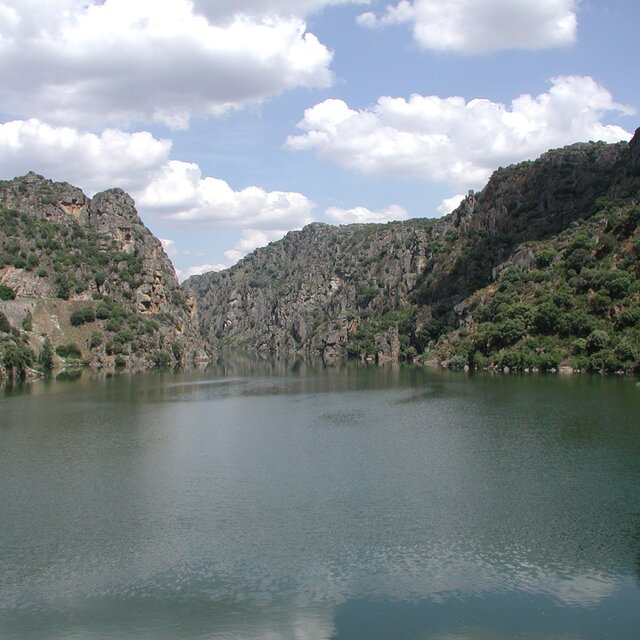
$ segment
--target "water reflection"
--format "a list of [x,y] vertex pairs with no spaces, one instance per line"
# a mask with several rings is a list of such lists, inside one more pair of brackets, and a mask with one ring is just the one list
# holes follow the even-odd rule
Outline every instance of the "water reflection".
[[637,423],[640,395],[616,381],[547,378],[467,377],[408,369],[284,369],[256,372],[237,369],[152,374],[34,386],[30,392],[3,394],[0,406],[0,638],[258,638],[409,639],[556,638],[560,639],[633,638],[640,625],[639,544],[640,436]]

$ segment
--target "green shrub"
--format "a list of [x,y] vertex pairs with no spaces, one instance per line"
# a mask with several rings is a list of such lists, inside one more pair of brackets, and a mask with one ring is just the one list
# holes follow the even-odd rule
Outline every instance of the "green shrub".
[[9,333],[11,330],[11,326],[6,316],[0,310],[0,332]]
[[628,272],[620,270],[610,273],[603,284],[611,297],[615,299],[620,299],[625,297],[629,292],[633,283],[633,278]]
[[611,234],[606,234],[602,235],[599,241],[597,248],[597,256],[600,258],[609,254],[615,248],[616,242],[615,238]]
[[582,311],[578,311],[568,315],[570,320],[571,334],[582,337],[588,336],[594,328],[595,319],[593,317]]
[[27,369],[33,364],[34,356],[33,352],[28,346],[10,342],[4,344],[3,357],[3,364],[11,375],[16,375],[21,378],[24,378]]
[[101,345],[102,343],[102,336],[99,332],[95,332],[91,335],[90,342],[90,348],[93,349]]
[[12,238],[5,244],[4,250],[9,254],[15,257],[19,253],[20,249],[20,243],[16,239]]
[[544,268],[550,266],[558,253],[552,248],[544,248],[539,251],[535,257],[535,261],[538,268]]
[[356,306],[360,309],[364,309],[375,299],[379,292],[379,289],[376,287],[365,287],[359,286],[356,291]]
[[124,330],[119,331],[116,337],[117,340],[124,343],[129,343],[133,341],[135,337],[131,330],[127,329],[122,329]]
[[609,336],[606,331],[600,330],[595,330],[587,337],[587,351],[590,353],[594,353],[600,351],[606,347],[609,342]]
[[588,357],[584,355],[579,355],[571,360],[571,365],[573,369],[581,370],[582,371],[586,370],[590,368],[590,361]]
[[565,267],[568,271],[573,270],[577,273],[581,273],[582,269],[594,264],[594,258],[588,250],[580,248],[571,252],[565,259]]
[[600,290],[591,297],[588,301],[588,305],[593,314],[601,317],[607,315],[612,305],[612,299],[602,290]]
[[609,373],[613,373],[623,369],[624,365],[614,353],[608,350],[604,350],[590,355],[589,364],[590,368],[594,371],[603,371]]
[[96,273],[95,273],[94,277],[97,287],[101,287],[104,283],[106,281],[107,277],[106,273],[104,271],[100,271]]
[[631,343],[626,340],[622,340],[615,349],[615,354],[621,361],[626,362],[632,362],[637,360],[638,356],[637,350]]
[[625,327],[640,326],[640,308],[634,308],[636,309],[629,310],[622,312],[616,320],[616,327],[619,329]]
[[540,370],[545,371],[558,367],[560,362],[562,359],[561,354],[556,351],[552,350],[550,351],[541,353],[537,355],[535,364]]
[[457,354],[452,356],[449,361],[449,368],[453,370],[459,370],[464,368],[467,364],[467,359],[465,356]]
[[169,366],[171,362],[171,357],[169,353],[165,350],[160,350],[152,353],[152,360],[154,367],[159,368],[165,368]]
[[102,303],[97,306],[95,313],[97,319],[107,319],[111,317],[111,310],[106,304]]
[[121,328],[123,322],[121,318],[111,317],[107,322],[105,326],[106,330],[112,332],[118,332]]
[[45,372],[50,372],[53,368],[53,348],[51,342],[47,336],[44,341],[39,353],[38,358],[38,362],[41,368]]
[[500,346],[508,346],[515,343],[527,333],[527,325],[521,318],[514,318],[497,325],[497,338]]
[[15,299],[16,294],[12,288],[7,286],[3,284],[0,284],[0,300],[5,301]]
[[107,355],[118,355],[124,353],[125,350],[122,342],[116,339],[110,341],[106,344],[105,349]]
[[547,302],[540,305],[536,311],[533,323],[535,328],[539,333],[546,334],[553,334],[556,332],[559,322],[560,313],[556,305],[551,302]]
[[69,297],[71,288],[70,283],[66,281],[63,281],[58,284],[56,291],[56,297],[58,298],[67,300]]
[[72,326],[79,326],[88,323],[94,322],[96,319],[96,314],[93,308],[89,307],[79,309],[72,312],[70,316],[70,322]]
[[73,343],[69,343],[69,344],[57,346],[55,350],[58,355],[63,358],[75,359],[79,359],[81,356],[81,350],[77,345]]
[[175,289],[177,290],[172,291],[170,298],[172,303],[176,306],[183,306],[185,303],[185,298],[184,294],[181,290]]
[[577,355],[582,355],[587,352],[588,344],[587,340],[584,338],[578,338],[573,342],[572,349],[573,353]]

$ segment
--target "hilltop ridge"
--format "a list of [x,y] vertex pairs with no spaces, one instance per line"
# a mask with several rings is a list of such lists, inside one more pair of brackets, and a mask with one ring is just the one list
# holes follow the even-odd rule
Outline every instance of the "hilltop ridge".
[[[403,359],[457,366],[528,369],[567,367],[609,371],[637,369],[640,346],[637,322],[630,319],[639,303],[638,258],[640,247],[637,230],[640,195],[640,132],[628,143],[579,143],[547,152],[538,159],[498,169],[480,193],[471,192],[454,212],[440,219],[420,219],[384,224],[332,226],[315,223],[252,253],[228,270],[191,277],[184,285],[198,298],[202,334],[217,349],[233,348],[282,357],[321,356],[327,363],[350,357],[381,362]],[[564,291],[563,328],[546,324],[537,316],[557,287]],[[512,306],[500,296],[509,289],[509,299],[522,305],[517,330],[502,336]],[[608,334],[600,348],[573,345],[574,340],[589,340],[597,330]],[[572,311],[584,320],[579,328],[567,323]],[[618,278],[627,283],[614,293],[607,283]]]
[[45,348],[55,363],[71,365],[83,362],[94,367],[151,366],[155,363],[175,364],[206,358],[205,346],[198,332],[196,301],[179,286],[174,269],[159,241],[144,225],[130,196],[120,189],[110,189],[89,198],[79,189],[67,183],[55,182],[33,173],[0,183],[0,332],[1,344],[0,374],[20,377],[38,365],[38,355]]

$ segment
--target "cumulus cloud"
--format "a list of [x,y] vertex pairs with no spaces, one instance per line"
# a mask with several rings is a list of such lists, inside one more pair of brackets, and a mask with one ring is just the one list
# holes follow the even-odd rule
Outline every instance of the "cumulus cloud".
[[314,203],[305,196],[297,192],[267,191],[254,185],[235,192],[225,180],[212,177],[203,177],[197,164],[172,160],[165,164],[146,188],[137,194],[137,201],[140,208],[167,222],[180,223],[195,223],[221,227],[241,226],[256,229],[295,228],[310,222]]
[[325,216],[332,222],[339,224],[366,223],[382,223],[394,220],[405,220],[409,218],[409,215],[405,209],[398,205],[394,204],[385,209],[374,211],[362,206],[360,206],[348,209],[333,207],[328,208],[325,212]]
[[577,29],[576,0],[455,0],[403,0],[396,4],[388,6],[380,17],[371,11],[358,16],[358,24],[370,28],[383,27],[391,24],[410,23],[413,27],[414,38],[420,46],[426,49],[440,51],[451,51],[464,54],[477,54],[509,49],[542,49],[567,45],[575,42]]
[[[217,24],[198,11],[191,0],[106,0],[100,3],[88,3],[83,0],[0,0],[0,75],[3,79],[0,107],[6,112],[40,118],[50,123],[82,125],[92,127],[146,121],[161,122],[175,128],[186,127],[192,115],[217,115],[228,109],[261,100],[290,88],[303,86],[324,87],[331,83],[330,63],[333,55],[307,28],[301,18],[271,16],[257,17],[233,16]],[[216,4],[201,2],[202,8]],[[327,4],[319,1],[308,6]]]
[[[299,192],[267,191],[255,185],[236,191],[224,180],[203,175],[198,164],[170,160],[171,141],[155,139],[149,132],[128,133],[110,129],[98,134],[81,131],[68,127],[54,127],[35,120],[0,123],[0,178],[10,178],[34,170],[52,179],[66,181],[79,186],[89,194],[115,186],[127,189],[134,197],[142,215],[170,224],[242,229],[242,238],[226,255],[227,260],[234,262],[251,250],[281,237],[289,230],[299,228],[312,221],[313,202]],[[162,239],[162,244],[170,258],[178,255],[173,240]]]
[[210,272],[215,271],[215,272],[223,270],[228,267],[223,264],[202,264],[189,267],[183,270],[176,270],[176,272],[180,282],[182,282],[190,277],[194,275],[199,275]]
[[[220,271],[230,267],[250,252],[259,247],[265,246],[271,242],[281,239],[289,231],[272,229],[268,230],[260,229],[244,229],[241,234],[241,238],[233,247],[224,253],[225,259],[225,263],[194,265],[182,270],[177,270],[178,277],[181,282],[194,275],[198,275],[213,271]],[[163,247],[165,241],[161,240]]]
[[465,197],[463,194],[457,194],[455,195],[444,199],[437,208],[437,213],[441,216],[447,215],[457,208]]
[[148,132],[127,133],[119,130],[108,129],[99,134],[84,132],[68,127],[53,127],[35,119],[10,121],[0,125],[0,175],[10,178],[33,170],[55,180],[72,181],[90,193],[110,187],[117,186],[131,190],[139,189],[148,181],[150,174],[166,161],[172,146],[170,141],[155,138]]
[[239,5],[238,0],[195,0],[194,4],[197,10],[212,19],[218,20],[224,17],[243,15],[259,15],[304,16],[320,10],[327,6],[335,5],[354,4],[366,5],[370,4],[370,0],[244,0]]
[[231,249],[225,252],[225,257],[230,266],[239,260],[247,254],[257,248],[265,246],[271,242],[278,240],[285,236],[288,230],[276,229],[246,229],[243,230],[241,240]]
[[467,102],[464,98],[412,95],[410,99],[382,97],[371,108],[355,111],[342,100],[327,100],[308,109],[298,126],[306,133],[288,138],[286,144],[292,150],[315,150],[322,157],[354,170],[373,175],[411,176],[467,188],[482,186],[496,166],[535,157],[549,149],[582,140],[600,140],[611,142],[630,139],[631,134],[619,126],[604,124],[602,118],[613,111],[631,115],[634,109],[615,103],[609,92],[589,77],[568,76],[551,79],[551,89],[537,96],[522,95],[513,100],[509,106],[485,99],[474,99]]
[[173,240],[158,238],[165,252],[169,258],[175,258],[177,255],[177,250],[175,244]]

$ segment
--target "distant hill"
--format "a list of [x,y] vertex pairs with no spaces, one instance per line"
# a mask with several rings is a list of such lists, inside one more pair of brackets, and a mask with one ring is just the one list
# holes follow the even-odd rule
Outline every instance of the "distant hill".
[[328,363],[349,357],[380,362],[403,360],[440,363],[452,367],[489,368],[521,370],[567,368],[610,372],[639,370],[640,359],[640,132],[628,144],[582,143],[547,152],[537,160],[498,169],[480,193],[471,193],[453,213],[441,219],[420,219],[385,224],[334,226],[315,223],[249,255],[229,270],[192,277],[184,285],[198,300],[202,333],[215,350],[231,348],[281,357],[320,356]]
[[108,190],[89,199],[78,188],[32,174],[0,183],[0,379],[8,376],[23,377],[54,365],[108,367],[168,365],[206,358],[205,348],[199,333],[195,300],[178,285],[174,270],[160,243],[143,224],[130,197],[120,189]]

